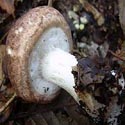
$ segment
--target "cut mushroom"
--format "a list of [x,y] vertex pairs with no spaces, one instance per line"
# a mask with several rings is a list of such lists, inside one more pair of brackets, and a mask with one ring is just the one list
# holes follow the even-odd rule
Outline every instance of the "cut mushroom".
[[[70,31],[69,27],[66,22],[62,15],[55,9],[51,7],[43,6],[45,7],[38,7],[31,10],[27,13],[23,15],[20,19],[17,20],[15,24],[11,29],[8,35],[7,40],[7,46],[6,50],[7,60],[7,70],[9,78],[16,91],[17,95],[21,97],[25,100],[33,102],[47,103],[50,102],[59,94],[60,88],[58,84],[54,84],[54,81],[51,81],[45,78],[44,77],[45,73],[41,75],[42,68],[41,63],[44,58],[50,53],[57,50],[57,48],[64,53],[68,53],[71,51],[72,47],[72,40]],[[55,61],[57,60],[52,60]]]

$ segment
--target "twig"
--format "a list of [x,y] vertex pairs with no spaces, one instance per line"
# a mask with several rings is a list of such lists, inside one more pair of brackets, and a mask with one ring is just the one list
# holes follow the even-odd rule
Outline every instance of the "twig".
[[54,0],[48,0],[48,6],[52,7],[53,1]]
[[107,51],[117,58],[124,62],[125,62],[125,59],[122,58],[112,51],[110,50]]
[[0,40],[0,43],[3,41],[8,34],[8,32],[6,32]]
[[16,97],[16,93],[14,93],[12,97],[5,103],[5,105],[0,108],[0,113],[2,113],[9,105],[15,98]]

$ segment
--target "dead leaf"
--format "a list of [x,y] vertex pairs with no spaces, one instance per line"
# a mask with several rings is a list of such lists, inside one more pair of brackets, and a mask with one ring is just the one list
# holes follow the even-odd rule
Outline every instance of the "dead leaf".
[[0,7],[4,10],[9,14],[14,16],[15,7],[14,6],[14,0],[0,0]]
[[82,102],[84,102],[89,110],[93,112],[94,110],[94,106],[93,99],[92,95],[85,91],[81,92],[78,92],[79,98],[80,98]]

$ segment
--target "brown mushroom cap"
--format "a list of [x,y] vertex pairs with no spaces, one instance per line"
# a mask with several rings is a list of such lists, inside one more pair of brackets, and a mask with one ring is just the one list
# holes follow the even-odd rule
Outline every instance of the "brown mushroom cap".
[[9,32],[8,36],[7,37],[7,49],[6,47],[7,53],[7,70],[9,78],[18,96],[22,97],[25,100],[33,102],[47,103],[49,102],[53,99],[59,94],[59,90],[56,91],[55,94],[53,94],[51,98],[47,99],[48,98],[44,98],[44,96],[38,93],[33,90],[30,84],[31,81],[30,80],[28,69],[28,61],[31,53],[34,48],[34,47],[39,39],[42,35],[48,28],[55,27],[59,27],[63,30],[66,35],[67,36],[70,48],[71,51],[72,47],[72,41],[70,29],[65,20],[63,16],[55,9],[51,7],[45,6],[41,7],[38,7],[30,10],[20,18],[19,18]]

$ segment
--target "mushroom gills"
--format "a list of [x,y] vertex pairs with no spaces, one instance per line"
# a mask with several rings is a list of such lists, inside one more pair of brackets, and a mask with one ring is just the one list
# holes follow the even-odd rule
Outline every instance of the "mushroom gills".
[[[54,84],[51,83],[53,82],[49,80],[44,78],[45,77],[41,76],[41,66],[40,66],[42,61],[46,56],[57,48],[59,48],[64,51],[68,52],[70,51],[70,47],[68,38],[66,34],[64,32],[60,27],[52,27],[48,29],[43,33],[38,41],[34,47],[30,55],[29,61],[29,74],[31,86],[32,89],[40,94],[46,98],[51,100],[56,93],[59,92],[60,88],[58,85]],[[57,60],[52,60],[55,61]]]

